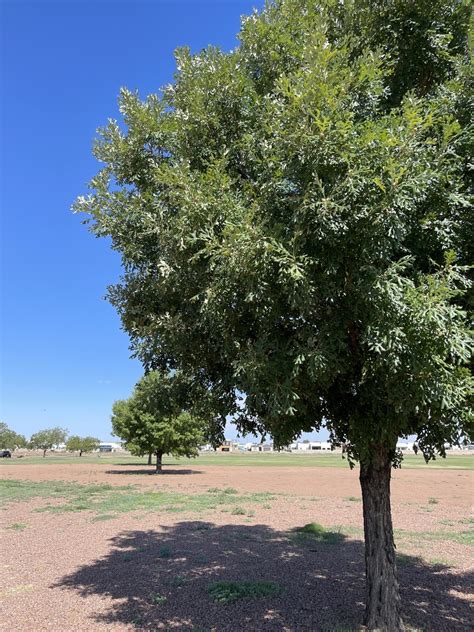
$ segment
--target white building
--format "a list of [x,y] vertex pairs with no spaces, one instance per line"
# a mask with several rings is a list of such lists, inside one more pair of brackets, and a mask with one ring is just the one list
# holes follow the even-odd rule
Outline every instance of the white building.
[[414,442],[409,442],[401,441],[399,440],[396,445],[397,449],[402,451],[403,452],[413,452],[414,450],[413,451]]
[[121,443],[115,442],[101,442],[99,445],[98,451],[101,452],[107,453],[108,452],[113,452],[124,451],[124,449]]
[[331,451],[331,446],[329,442],[317,441],[310,441],[306,442],[296,443],[296,451]]

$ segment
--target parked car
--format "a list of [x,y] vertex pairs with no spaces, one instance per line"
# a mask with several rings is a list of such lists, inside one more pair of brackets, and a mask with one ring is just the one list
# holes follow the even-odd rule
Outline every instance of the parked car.
[[0,450],[0,458],[11,458],[11,452],[8,450]]

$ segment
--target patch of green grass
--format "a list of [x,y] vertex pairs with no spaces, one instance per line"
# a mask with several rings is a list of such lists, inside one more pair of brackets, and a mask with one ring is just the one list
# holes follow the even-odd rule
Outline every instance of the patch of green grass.
[[210,584],[207,590],[216,602],[223,604],[231,603],[241,599],[257,599],[274,597],[280,594],[281,589],[278,583],[271,581],[218,581]]
[[228,487],[223,489],[214,487],[215,488],[211,488],[207,489],[208,493],[218,494],[222,494],[233,495],[238,494],[238,490],[234,489],[236,488]]
[[474,545],[474,530],[469,530],[458,532],[454,532],[443,530],[432,532],[427,531],[423,532],[399,530],[395,530],[395,536],[397,540],[401,540],[405,539],[418,541],[450,541],[461,544],[470,546]]
[[114,490],[131,490],[132,486],[114,487],[107,484],[79,485],[76,483],[66,483],[62,481],[38,481],[40,482],[17,480],[0,480],[0,498],[3,502],[26,501],[34,497],[57,498],[64,498],[73,497],[79,499],[88,499],[92,496],[106,493]]
[[170,547],[164,546],[160,548],[158,554],[159,557],[165,559],[169,559],[171,556],[171,551]]
[[434,505],[438,504],[439,502],[436,498],[432,497],[431,496],[428,500],[428,503]]
[[27,525],[24,523],[17,522],[19,523],[13,523],[6,527],[8,529],[16,531],[21,531],[27,528]]
[[112,518],[115,514],[139,511],[146,512],[158,511],[163,512],[202,512],[214,510],[223,507],[240,507],[242,502],[251,504],[256,503],[260,504],[274,498],[272,494],[262,493],[239,494],[232,488],[200,494],[188,494],[166,491],[141,491],[135,486],[88,485],[70,484],[59,481],[32,482],[26,481],[7,481],[0,481],[0,496],[4,502],[24,501],[35,497],[52,499],[62,501],[54,504],[49,503],[34,511],[56,513],[89,511]]
[[352,502],[362,502],[362,499],[360,497],[350,496],[349,497],[345,497],[344,500]]
[[188,580],[185,576],[181,575],[177,575],[169,579],[168,584],[174,587],[181,587],[186,584]]
[[434,557],[436,558],[432,558],[428,559],[429,564],[437,566],[442,566],[447,567],[445,566],[449,566],[453,563],[451,561],[445,558],[440,558]]
[[247,512],[243,507],[237,506],[231,511],[231,515],[246,515],[247,513]]
[[334,531],[328,530],[321,525],[313,522],[295,529],[291,532],[290,537],[296,544],[312,544],[316,543],[329,544],[339,544],[345,539],[345,535],[340,531]]
[[[168,456],[164,458],[164,466],[188,467],[197,468],[202,465],[245,466],[277,467],[281,466],[304,467],[348,467],[347,460],[343,459],[340,453],[317,454],[313,452],[308,454],[282,453],[206,453],[192,460],[184,458],[176,459]],[[46,458],[38,456],[27,455],[23,458],[1,459],[0,466],[31,465],[36,465],[40,464],[48,466],[71,464],[77,463],[86,464],[92,463],[108,467],[116,465],[125,465],[143,468],[147,466],[146,457],[142,458],[132,456],[115,454],[105,455],[90,454],[84,455],[80,458],[74,455],[60,455],[48,454]],[[439,458],[426,464],[421,455],[405,454],[402,464],[403,468],[442,469],[474,469],[474,454],[462,453],[443,458]],[[150,466],[150,473],[154,469]]]

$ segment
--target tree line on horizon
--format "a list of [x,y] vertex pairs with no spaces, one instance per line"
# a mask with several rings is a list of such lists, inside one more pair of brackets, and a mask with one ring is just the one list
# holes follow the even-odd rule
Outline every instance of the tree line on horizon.
[[43,450],[43,457],[46,457],[46,452],[54,447],[64,443],[67,451],[78,452],[80,457],[84,453],[91,452],[99,448],[100,440],[94,437],[87,436],[83,437],[76,435],[68,436],[68,430],[60,427],[56,427],[43,429],[31,435],[29,440],[22,434],[17,433],[8,427],[6,423],[0,421],[0,449],[5,449],[11,451],[19,449],[39,450]]

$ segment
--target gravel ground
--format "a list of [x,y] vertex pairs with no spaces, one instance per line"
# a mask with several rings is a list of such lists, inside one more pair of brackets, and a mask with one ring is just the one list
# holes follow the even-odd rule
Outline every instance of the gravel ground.
[[[362,619],[364,594],[363,544],[361,540],[362,517],[357,472],[342,468],[284,468],[203,466],[190,470],[174,468],[163,476],[151,476],[142,468],[89,464],[46,465],[1,465],[3,478],[107,483],[198,494],[210,489],[232,487],[241,492],[272,492],[278,495],[266,505],[251,505],[254,516],[234,515],[217,510],[197,513],[124,513],[110,520],[93,522],[94,515],[89,512],[58,514],[34,512],[46,499],[34,499],[26,503],[11,503],[2,514],[2,576],[0,592],[3,603],[0,629],[68,631],[132,630],[257,631],[314,631],[355,630]],[[456,540],[452,535],[467,531],[472,508],[473,474],[465,470],[400,470],[393,476],[393,509],[400,559],[399,570],[405,621],[426,632],[470,630],[474,566],[471,547]],[[282,592],[276,596],[226,604],[216,603],[208,591],[210,582],[220,580],[260,580],[277,582]],[[347,535],[335,543],[296,541],[290,530],[313,521],[330,528],[340,524]],[[14,524],[26,525],[23,531],[7,528]]]

